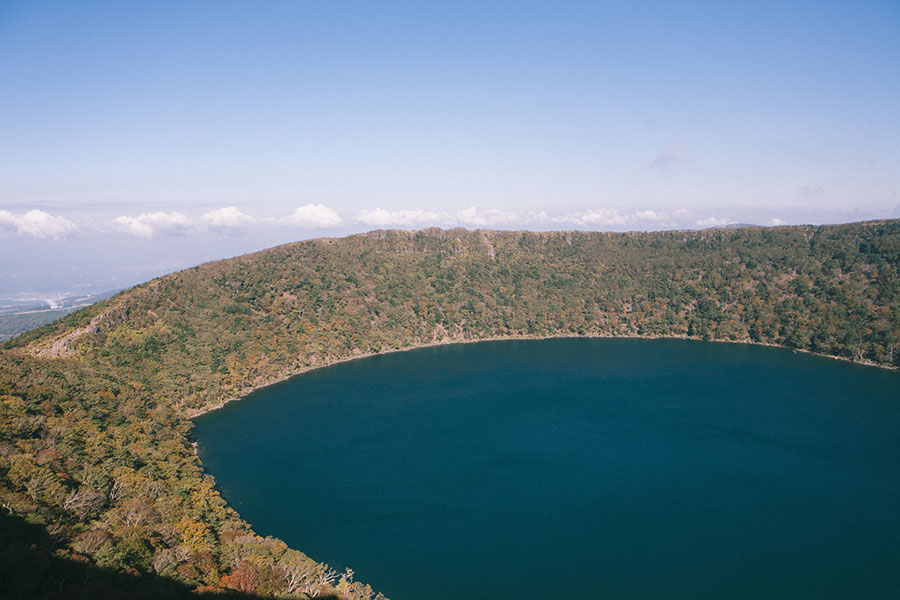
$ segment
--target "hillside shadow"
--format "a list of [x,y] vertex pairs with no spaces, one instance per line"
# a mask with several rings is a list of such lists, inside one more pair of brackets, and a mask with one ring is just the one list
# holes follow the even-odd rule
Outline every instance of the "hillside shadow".
[[[0,510],[0,599],[5,600],[146,600],[155,599],[170,600],[206,598],[220,600],[237,600],[252,599],[259,600],[260,596],[225,590],[203,593],[194,592],[190,586],[170,579],[148,574],[130,574],[54,555],[59,546],[42,526],[30,523],[21,517],[10,515],[4,510]],[[338,600],[332,597],[325,600]]]

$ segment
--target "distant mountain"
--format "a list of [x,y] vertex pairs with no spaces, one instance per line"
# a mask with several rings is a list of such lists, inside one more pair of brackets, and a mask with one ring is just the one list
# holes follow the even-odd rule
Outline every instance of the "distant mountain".
[[588,336],[660,336],[767,343],[893,367],[900,364],[900,220],[830,226],[752,227],[643,233],[527,232],[449,230],[377,231],[345,238],[299,242],[170,274],[126,291],[6,342],[0,360],[0,437],[7,440],[0,455],[0,500],[13,513],[44,524],[74,557],[102,566],[156,573],[188,583],[270,594],[302,591],[300,582],[318,582],[315,589],[354,598],[372,596],[361,583],[337,576],[276,540],[259,538],[221,498],[191,450],[188,417],[296,373],[351,357],[430,344],[499,337]]

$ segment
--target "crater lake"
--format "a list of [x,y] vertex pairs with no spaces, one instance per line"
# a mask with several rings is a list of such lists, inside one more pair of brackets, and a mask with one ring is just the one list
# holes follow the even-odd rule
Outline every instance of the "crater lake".
[[261,390],[194,420],[200,457],[228,501],[263,535],[272,535],[336,569],[353,568],[357,577],[394,600],[736,598],[900,598],[900,373],[771,347],[675,340],[569,338],[444,345],[353,360],[309,372]]

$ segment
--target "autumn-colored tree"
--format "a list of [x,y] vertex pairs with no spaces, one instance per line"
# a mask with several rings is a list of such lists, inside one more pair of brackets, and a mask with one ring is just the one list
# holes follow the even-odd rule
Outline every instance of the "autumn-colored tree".
[[255,593],[257,588],[258,574],[252,564],[245,560],[235,568],[230,574],[226,575],[221,578],[221,584],[223,587],[247,593]]

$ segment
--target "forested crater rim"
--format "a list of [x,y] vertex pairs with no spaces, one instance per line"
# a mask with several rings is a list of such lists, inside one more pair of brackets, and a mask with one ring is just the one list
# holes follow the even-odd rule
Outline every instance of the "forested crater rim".
[[[893,333],[874,348],[861,331],[837,342],[815,338],[811,324],[791,322],[817,308],[803,305],[802,294],[849,279],[846,267],[861,261],[846,259],[851,249],[864,259],[880,252],[877,245],[886,235],[891,242],[879,268],[896,278],[897,240],[900,220],[881,220],[841,225],[724,228],[654,232],[519,231],[451,229],[377,230],[340,238],[322,238],[288,243],[261,251],[199,265],[149,281],[59,321],[6,342],[6,347],[23,347],[30,354],[42,357],[72,357],[112,330],[157,316],[153,296],[166,297],[166,292],[187,279],[232,277],[266,269],[280,283],[271,262],[298,259],[348,260],[347,253],[366,253],[385,264],[418,259],[420,264],[456,262],[457,272],[480,260],[507,274],[517,268],[529,285],[553,286],[549,294],[571,293],[572,278],[588,279],[598,287],[628,283],[630,288],[618,294],[606,293],[601,307],[594,298],[585,298],[579,312],[591,311],[602,319],[619,321],[600,325],[566,315],[541,315],[543,324],[524,316],[539,303],[509,301],[489,306],[505,321],[472,325],[474,315],[445,310],[423,335],[412,335],[375,348],[353,347],[350,356],[325,352],[271,379],[258,380],[227,395],[228,399],[323,364],[356,356],[441,343],[500,338],[577,336],[600,337],[666,337],[763,343],[871,364],[896,367]],[[785,300],[800,300],[800,305],[787,308],[790,317],[766,329],[751,325],[770,316],[741,304],[741,314],[733,315],[734,289],[728,299],[716,295],[729,276],[744,277],[742,292],[779,294],[769,311]],[[281,308],[305,282],[281,275],[282,297],[268,306],[256,306],[237,290],[224,290],[255,313]],[[444,290],[424,289],[437,299],[445,291],[480,304],[495,281],[479,282],[481,289],[467,290],[465,273]],[[673,307],[644,307],[652,313],[635,317],[635,304],[666,296],[680,295]],[[884,272],[872,273],[872,264],[863,264],[857,286],[878,288],[876,277],[885,278]],[[871,298],[831,319],[833,328],[837,319],[873,309]],[[889,329],[896,316],[882,303],[879,330]],[[362,326],[392,330],[391,320],[371,320]],[[804,273],[802,260],[812,257],[819,273]],[[346,282],[331,280],[332,290],[347,294]],[[357,281],[370,274],[358,267],[347,277]],[[596,295],[597,290],[583,284],[577,292],[582,296]],[[565,300],[551,298],[551,303],[569,310]],[[825,260],[830,260],[831,273],[822,272]],[[721,262],[703,253],[722,253]],[[726,327],[737,315],[739,327]],[[678,282],[659,281],[674,274]],[[410,287],[415,281],[390,282]]]
[[[448,343],[549,338],[671,338],[763,344],[895,368],[900,364],[900,219],[842,225],[758,227],[639,233],[484,231],[426,229],[419,231],[380,230],[352,236],[296,242],[164,275],[6,342],[0,355],[0,404],[11,445],[0,459],[0,497],[9,510],[51,525],[61,545],[97,563],[166,574],[194,584],[234,586],[241,577],[270,577],[287,552],[281,542],[262,540],[221,498],[191,449],[189,417],[295,375],[352,358]],[[269,556],[255,575],[228,558],[248,544]],[[137,506],[146,536],[137,538],[122,518]],[[89,544],[81,534],[97,529]],[[159,501],[165,510],[143,510]]]

